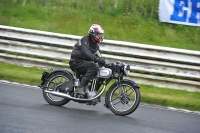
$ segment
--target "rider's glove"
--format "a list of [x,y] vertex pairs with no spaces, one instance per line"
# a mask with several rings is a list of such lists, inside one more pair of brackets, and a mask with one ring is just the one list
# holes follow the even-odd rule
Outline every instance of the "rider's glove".
[[96,59],[96,63],[97,61],[99,65],[104,65],[106,63],[105,60],[105,59],[97,57]]

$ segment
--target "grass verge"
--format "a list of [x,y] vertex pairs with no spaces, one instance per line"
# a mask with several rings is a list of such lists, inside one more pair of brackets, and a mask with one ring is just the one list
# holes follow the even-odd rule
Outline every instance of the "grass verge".
[[133,4],[123,0],[119,1],[118,8],[114,8],[114,1],[103,1],[104,5],[102,9],[103,10],[99,10],[97,1],[91,0],[49,0],[49,3],[45,5],[43,1],[39,0],[35,0],[27,1],[26,5],[22,5],[22,0],[9,1],[7,0],[0,0],[0,25],[4,25],[38,30],[54,32],[68,34],[78,35],[82,36],[87,35],[87,32],[92,23],[96,23],[100,24],[104,27],[105,31],[105,38],[111,40],[117,40],[161,46],[193,50],[200,51],[200,27],[174,24],[166,23],[161,23],[158,18],[158,6],[159,0],[134,0]]
[[[141,100],[142,102],[151,103],[159,105],[168,106],[173,107],[186,109],[194,111],[200,111],[200,92],[190,92],[182,90],[178,90],[166,88],[162,88],[149,85],[146,85],[140,84]],[[44,70],[45,69],[40,69],[36,67],[27,67],[10,64],[4,63],[5,62],[0,62],[0,80],[6,80],[10,81],[15,82],[32,85],[39,85],[41,82],[41,75]]]

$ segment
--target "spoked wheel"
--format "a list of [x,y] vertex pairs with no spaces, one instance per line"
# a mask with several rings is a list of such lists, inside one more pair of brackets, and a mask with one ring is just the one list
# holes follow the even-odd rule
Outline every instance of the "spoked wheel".
[[[49,88],[46,90],[53,91],[60,91],[55,89],[58,88],[56,89],[60,88],[56,86],[58,86],[65,82],[69,81],[71,78],[71,76],[66,73],[62,72],[54,72],[56,73],[52,74],[44,84],[44,86],[46,86]],[[43,89],[43,94],[44,98],[48,103],[52,105],[61,106],[68,103],[70,100],[71,99],[59,97],[52,94],[46,93]]]
[[112,85],[108,92],[107,97],[107,102],[110,110],[114,113],[118,115],[128,115],[135,111],[137,108],[140,102],[140,94],[139,89],[134,86],[133,83],[125,81],[122,81],[122,86],[118,88],[116,84]]

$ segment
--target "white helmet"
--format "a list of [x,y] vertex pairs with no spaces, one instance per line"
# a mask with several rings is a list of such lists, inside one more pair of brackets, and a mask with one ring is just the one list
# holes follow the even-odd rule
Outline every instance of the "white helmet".
[[88,32],[90,37],[93,38],[94,41],[98,43],[101,43],[103,41],[104,35],[104,30],[100,25],[96,24],[92,24],[92,26],[90,27]]

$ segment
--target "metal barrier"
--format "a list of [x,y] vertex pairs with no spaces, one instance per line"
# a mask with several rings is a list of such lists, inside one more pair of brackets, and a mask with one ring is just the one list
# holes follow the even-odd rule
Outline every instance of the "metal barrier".
[[[111,62],[120,61],[124,62],[131,65],[131,73],[129,78],[133,79],[138,83],[170,88],[175,89],[180,89],[192,91],[200,91],[200,51],[195,51],[187,50],[171,48],[141,44],[119,41],[108,40],[104,40],[100,47],[104,57]],[[69,35],[33,30],[13,27],[3,26],[0,25],[0,61],[4,61],[14,63],[43,67],[47,67],[64,68],[69,69],[68,62],[73,47],[77,40],[81,38],[80,36]]]

